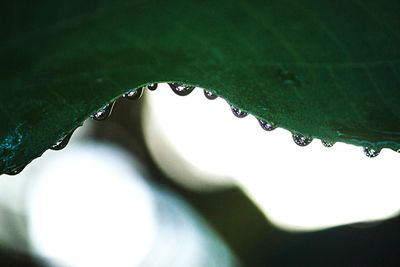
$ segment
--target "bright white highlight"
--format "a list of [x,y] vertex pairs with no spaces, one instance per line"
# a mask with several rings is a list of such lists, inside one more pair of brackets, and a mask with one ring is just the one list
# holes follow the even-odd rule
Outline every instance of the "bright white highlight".
[[308,147],[300,147],[294,144],[289,132],[279,129],[269,133],[262,130],[255,118],[251,116],[241,119],[234,117],[227,103],[221,99],[209,101],[205,98],[201,89],[195,89],[191,95],[184,97],[177,96],[163,84],[156,91],[148,93],[144,118],[146,141],[156,160],[166,172],[191,188],[230,184],[229,178],[234,179],[255,202],[272,222],[287,230],[314,230],[349,223],[385,219],[398,214],[400,199],[398,192],[400,181],[397,168],[400,155],[392,151],[383,150],[377,158],[371,159],[363,155],[362,148],[343,144],[336,144],[331,148],[324,148],[319,140],[314,140]]
[[218,236],[193,209],[173,193],[146,182],[136,160],[113,145],[96,142],[71,144],[61,152],[50,152],[30,166],[21,174],[32,180],[27,186],[26,208],[27,212],[28,238],[30,242],[30,251],[42,258],[46,266],[54,267],[65,266],[81,267],[85,266],[110,266],[151,267],[166,266],[173,263],[174,267],[239,266],[235,257]]
[[154,203],[149,187],[142,179],[133,160],[125,154],[114,147],[99,143],[75,145],[71,144],[61,153],[48,153],[40,160],[46,163],[30,169],[33,180],[29,188],[27,203],[30,214],[28,224],[32,249],[48,261],[51,266],[137,266],[150,250],[156,235],[157,225]]
[[[229,108],[222,99],[213,100],[208,102],[200,90],[196,89],[188,96],[183,97],[175,95],[166,84],[160,84],[156,92],[147,92],[148,100],[146,104],[144,121],[143,125],[147,144],[160,167],[173,178],[182,184],[194,189],[208,190],[233,185],[230,177],[234,177],[235,171],[229,164],[230,160],[238,156],[227,142],[219,142],[219,140],[224,139],[226,132],[221,130],[221,123],[218,119],[219,114],[224,114]],[[238,121],[232,115],[224,118],[231,124]]]

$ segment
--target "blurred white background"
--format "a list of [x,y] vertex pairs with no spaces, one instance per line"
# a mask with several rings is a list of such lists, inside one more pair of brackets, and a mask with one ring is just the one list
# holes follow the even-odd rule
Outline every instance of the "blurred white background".
[[[240,119],[233,115],[228,104],[223,99],[207,100],[199,87],[186,97],[177,96],[163,83],[155,92],[146,91],[142,123],[147,146],[158,165],[173,180],[188,189],[199,192],[214,192],[237,186],[241,188],[263,213],[266,220],[287,231],[314,231],[345,224],[380,221],[398,215],[400,206],[400,196],[397,192],[400,184],[397,168],[400,154],[384,149],[377,158],[366,158],[361,148],[337,143],[331,148],[325,148],[318,139],[305,148],[295,145],[289,132],[280,128],[266,133],[252,116]],[[0,244],[19,251],[32,253],[42,258],[44,266],[200,266],[238,266],[239,262],[227,245],[205,220],[176,194],[149,181],[145,170],[138,161],[121,148],[110,143],[90,141],[87,137],[92,129],[92,122],[88,122],[74,134],[70,145],[61,152],[48,151],[16,177],[2,176],[0,180]]]
[[367,158],[360,147],[338,143],[331,148],[324,147],[318,139],[306,147],[299,147],[293,141],[290,133],[282,128],[268,133],[262,129],[255,118],[251,116],[239,119],[233,115],[228,104],[223,99],[209,100],[205,98],[201,89],[194,90],[189,96],[181,97],[174,94],[166,84],[162,84],[156,92],[147,92],[146,105],[144,111],[144,124],[147,143],[154,157],[165,172],[185,186],[199,190],[213,190],[236,183],[240,186],[274,224],[283,229],[294,231],[315,230],[351,223],[380,220],[397,215],[400,208],[400,195],[397,190],[400,186],[400,177],[398,173],[399,154],[391,150],[384,149],[377,158]]
[[[186,266],[201,267],[205,266],[226,267],[240,266],[236,258],[214,230],[188,205],[173,192],[150,183],[146,178],[146,172],[135,158],[117,146],[110,143],[86,140],[86,132],[91,130],[90,122],[84,127],[79,129],[68,146],[61,152],[48,151],[40,158],[36,160],[17,176],[2,176],[0,180],[0,203],[10,211],[8,220],[0,220],[0,245],[25,253],[30,253],[40,258],[43,266],[70,266],[77,267],[98,266],[139,267]],[[13,223],[18,229],[10,234],[10,227]],[[0,212],[0,218],[6,216]]]

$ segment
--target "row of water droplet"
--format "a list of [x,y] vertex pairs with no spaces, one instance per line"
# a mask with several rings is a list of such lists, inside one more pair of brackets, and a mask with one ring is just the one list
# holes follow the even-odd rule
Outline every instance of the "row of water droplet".
[[[75,129],[69,133],[59,140],[52,146],[49,148],[52,150],[58,151],[64,149],[68,144],[73,134],[76,129]],[[26,164],[13,169],[14,170],[8,171],[6,171],[5,174],[10,175],[16,175],[22,172],[28,164]]]
[[[195,88],[194,86],[188,86],[183,84],[175,83],[167,83],[173,92],[180,96],[186,96],[190,94]],[[113,106],[115,102],[114,102],[107,105],[92,115],[92,118],[99,121],[104,120],[109,117],[112,111]],[[313,138],[305,136],[299,133],[294,133],[293,131],[292,135],[293,141],[298,145],[303,147],[309,145],[313,140]],[[143,94],[145,87],[142,87],[137,89],[133,89],[123,94],[123,97],[130,100],[136,100],[140,99]],[[365,155],[370,158],[373,158],[379,155],[381,149],[376,149],[368,147],[364,147],[363,150]],[[257,119],[260,125],[265,131],[271,131],[277,128],[270,122],[261,119]],[[238,108],[233,105],[230,105],[232,112],[236,117],[241,118],[247,117],[248,113]],[[216,99],[218,96],[209,91],[204,90],[204,94],[207,99],[212,100]],[[321,140],[323,146],[328,147],[328,148],[333,146],[334,142],[327,141],[325,140]],[[147,89],[152,91],[157,90],[158,84],[154,83],[147,86]],[[396,151],[400,153],[400,150]]]
[[[158,86],[157,82],[144,87],[130,90],[123,95],[123,98],[130,100],[137,100],[142,97],[145,88],[152,91],[156,90]],[[97,111],[91,116],[92,119],[98,121],[104,121],[111,115],[115,102],[115,100]],[[180,96],[188,96],[196,87],[177,83],[168,83],[173,92]],[[313,141],[312,137],[305,136],[299,133],[292,132],[292,137],[295,144],[303,147],[308,145]],[[67,146],[75,130],[75,129],[55,143],[50,149],[57,151],[61,150]],[[257,119],[262,129],[266,131],[272,131],[277,128],[275,125],[267,121],[261,119]],[[363,150],[365,155],[370,158],[373,158],[379,155],[381,149],[377,149],[368,147],[364,147]],[[236,117],[241,118],[247,117],[248,113],[230,104],[231,111]],[[204,90],[204,94],[207,99],[212,100],[216,99],[218,96],[209,91]],[[9,175],[15,175],[20,173],[26,166],[23,166],[6,173]],[[332,147],[335,143],[324,140],[321,141],[324,147]],[[400,149],[396,151],[400,154]]]

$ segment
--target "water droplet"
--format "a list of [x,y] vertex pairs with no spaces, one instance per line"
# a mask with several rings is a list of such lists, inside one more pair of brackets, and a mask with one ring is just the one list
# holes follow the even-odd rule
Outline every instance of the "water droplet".
[[380,149],[375,149],[367,147],[364,147],[363,150],[365,155],[370,158],[373,158],[379,155],[380,153]]
[[259,123],[263,130],[264,129],[266,131],[271,131],[277,128],[270,123],[266,121],[259,119],[257,119]]
[[313,138],[309,137],[305,137],[304,135],[297,133],[292,133],[292,137],[295,143],[300,146],[306,146],[310,144],[312,142]]
[[68,134],[61,139],[55,144],[49,149],[51,149],[57,151],[64,149],[68,144],[74,132],[75,131],[70,131],[72,132]]
[[25,169],[26,165],[22,166],[16,168],[11,171],[6,172],[7,175],[11,175],[14,176],[20,173]]
[[214,100],[214,99],[218,98],[218,96],[209,91],[205,90],[204,89],[204,94],[206,98],[210,100]]
[[333,146],[334,144],[334,142],[327,141],[325,140],[321,140],[321,141],[323,145],[324,146],[329,148]]
[[231,109],[233,114],[237,117],[239,118],[243,118],[247,116],[248,114],[247,112],[243,111],[236,107],[232,105],[231,104]]
[[154,83],[147,86],[148,91],[149,90],[153,91],[157,89],[158,85],[157,83]]
[[113,102],[105,106],[92,115],[91,118],[97,121],[102,121],[106,119],[111,115],[113,107],[115,103],[116,102]]
[[136,100],[140,99],[143,94],[144,89],[143,88],[139,88],[137,89],[133,89],[124,94],[123,95],[124,98],[131,100]]
[[181,84],[173,83],[169,83],[169,85],[173,92],[180,96],[186,96],[190,94],[195,88],[196,87],[183,85]]

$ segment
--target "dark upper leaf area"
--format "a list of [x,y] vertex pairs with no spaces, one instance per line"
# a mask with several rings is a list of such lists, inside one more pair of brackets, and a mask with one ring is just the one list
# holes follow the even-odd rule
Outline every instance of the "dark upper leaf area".
[[396,0],[368,1],[328,1],[314,0],[292,1],[221,0],[159,1],[142,0],[138,1],[119,0],[113,1],[49,1],[14,1],[0,4],[1,22],[0,59],[0,172],[10,171],[29,162],[82,122],[97,109],[129,89],[153,82],[176,81],[205,88],[223,97],[239,108],[284,128],[322,139],[378,148],[400,149],[400,2]]

